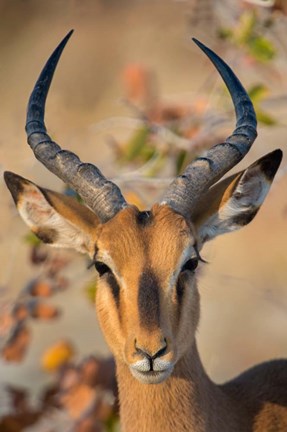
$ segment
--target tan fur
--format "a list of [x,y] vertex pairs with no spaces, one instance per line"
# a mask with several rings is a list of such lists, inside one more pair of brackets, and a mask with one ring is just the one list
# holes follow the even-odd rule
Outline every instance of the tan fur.
[[[154,218],[150,225],[143,228],[137,225],[136,220],[137,209],[131,207],[122,211],[113,219],[99,228],[97,244],[99,251],[98,259],[108,251],[110,260],[110,266],[118,278],[118,282],[122,286],[120,308],[119,314],[107,286],[100,287],[105,282],[100,283],[97,293],[97,299],[96,303],[98,316],[106,338],[116,357],[122,360],[133,355],[129,351],[129,345],[133,343],[134,334],[139,341],[143,341],[147,348],[151,351],[155,351],[163,333],[172,343],[172,333],[179,325],[175,318],[173,323],[164,319],[169,316],[169,311],[172,306],[173,297],[167,293],[170,276],[178,266],[181,253],[189,244],[194,244],[194,239],[191,233],[190,228],[183,218],[171,211],[168,207],[156,205],[152,210]],[[161,294],[162,320],[160,329],[156,329],[152,334],[141,328],[137,311],[138,283],[140,276],[146,267],[152,269],[158,277],[161,286],[166,288]],[[189,322],[189,328],[180,332],[182,338],[191,337],[197,323],[192,327]],[[197,303],[194,312],[189,310],[191,316],[197,316]],[[122,317],[121,323],[118,317]]]
[[[24,179],[9,175],[9,186],[22,217],[34,231],[57,246],[67,246],[71,235],[70,246],[88,252],[93,259],[111,269],[98,278],[96,305],[99,321],[106,339],[115,357],[119,390],[121,425],[124,432],[287,432],[287,361],[270,362],[257,366],[224,385],[215,385],[205,373],[197,349],[195,336],[200,314],[200,301],[194,271],[181,269],[192,258],[196,258],[203,243],[219,234],[237,229],[250,222],[263,202],[271,183],[270,175],[266,176],[260,161],[246,170],[218,183],[205,194],[188,221],[166,205],[154,205],[148,214],[141,213],[135,206],[129,206],[119,212],[105,224],[100,224],[98,218],[88,209],[71,199],[50,191],[41,189]],[[143,351],[151,356],[161,352],[153,361],[153,375],[146,378],[147,364]],[[155,305],[148,300],[149,295],[155,295]],[[156,314],[149,315],[153,306],[157,306]]]

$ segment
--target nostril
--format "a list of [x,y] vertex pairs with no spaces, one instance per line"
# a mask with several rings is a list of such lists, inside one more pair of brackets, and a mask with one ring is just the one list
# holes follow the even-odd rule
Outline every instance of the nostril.
[[149,353],[144,349],[138,346],[140,345],[137,344],[137,340],[135,338],[135,349],[136,353],[146,358],[151,359],[151,357]]
[[164,345],[151,357],[153,360],[165,354],[165,353],[167,349],[167,341],[165,337],[164,340]]
[[165,354],[167,350],[167,341],[165,337],[161,348],[153,354],[152,351],[148,350],[145,348],[139,346],[136,339],[135,340],[135,347],[136,353],[141,355],[146,358],[150,360],[154,360],[159,357]]

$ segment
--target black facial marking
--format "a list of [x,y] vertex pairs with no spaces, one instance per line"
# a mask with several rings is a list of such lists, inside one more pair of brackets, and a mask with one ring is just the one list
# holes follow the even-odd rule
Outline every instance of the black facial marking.
[[176,285],[176,291],[178,304],[181,305],[182,303],[183,298],[185,289],[184,281],[185,279],[183,275],[179,275],[181,276],[179,277]]
[[58,238],[58,234],[57,231],[51,228],[39,227],[34,233],[37,237],[45,243],[50,244],[51,244],[55,243]]
[[[88,266],[94,265],[100,277],[105,278],[106,283],[108,284],[110,288],[116,304],[119,309],[120,299],[120,288],[118,283],[111,269],[106,264],[102,262],[97,260],[95,256],[94,259],[90,265]],[[96,249],[97,252],[97,246],[95,249]]]
[[138,302],[140,321],[141,325],[149,329],[159,325],[160,313],[159,283],[157,277],[151,270],[147,270],[142,273],[139,283]]
[[151,212],[149,211],[142,211],[137,214],[137,223],[142,226],[145,226],[151,223],[153,219],[153,216]]
[[106,281],[110,288],[116,304],[117,308],[119,308],[120,302],[120,288],[118,283],[115,277],[112,273],[108,273],[106,276]]

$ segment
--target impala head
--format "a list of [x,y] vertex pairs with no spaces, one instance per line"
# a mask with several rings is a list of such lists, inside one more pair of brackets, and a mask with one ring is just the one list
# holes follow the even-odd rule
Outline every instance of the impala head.
[[29,143],[37,158],[51,171],[75,189],[83,199],[87,207],[64,195],[40,187],[17,175],[6,171],[5,178],[21,216],[36,235],[45,242],[57,247],[70,247],[90,255],[98,273],[98,286],[96,304],[99,320],[107,341],[117,361],[127,364],[135,378],[144,383],[158,383],[168,378],[176,364],[192,346],[199,317],[199,297],[195,280],[196,268],[200,259],[199,252],[204,242],[220,234],[238,229],[251,221],[263,202],[281,161],[282,154],[280,150],[276,150],[260,159],[246,169],[223,180],[217,181],[246,155],[256,137],[256,118],[251,101],[241,84],[232,71],[217,55],[199,42],[195,41],[212,61],[227,85],[235,107],[237,122],[235,132],[223,143],[215,146],[190,164],[182,175],[178,176],[169,187],[163,199],[148,211],[142,212],[127,203],[116,185],[106,179],[96,166],[81,162],[75,154],[61,149],[47,134],[44,122],[45,101],[57,62],[70,35],[69,33],[54,52],[43,69],[29,100],[26,129]]

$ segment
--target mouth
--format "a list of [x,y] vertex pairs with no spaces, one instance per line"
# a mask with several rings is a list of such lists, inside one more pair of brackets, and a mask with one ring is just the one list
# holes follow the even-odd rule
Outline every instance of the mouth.
[[130,370],[133,376],[140,382],[144,384],[158,384],[164,381],[171,375],[173,368],[173,367],[167,368],[169,369],[154,371],[155,370],[145,371],[141,371],[132,366],[130,366]]

